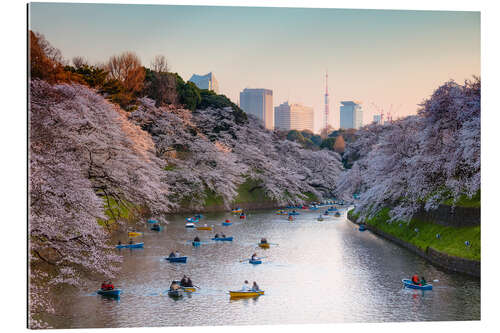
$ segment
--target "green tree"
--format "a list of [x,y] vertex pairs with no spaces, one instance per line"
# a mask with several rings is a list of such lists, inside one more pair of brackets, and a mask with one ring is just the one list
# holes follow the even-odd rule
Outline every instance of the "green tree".
[[320,146],[321,149],[326,148],[330,150],[333,150],[336,139],[331,137],[323,140]]

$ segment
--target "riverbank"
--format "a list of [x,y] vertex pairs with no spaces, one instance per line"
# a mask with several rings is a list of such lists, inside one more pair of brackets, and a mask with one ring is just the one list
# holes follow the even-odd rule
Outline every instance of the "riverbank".
[[[348,219],[352,222],[358,224],[364,223],[370,231],[394,242],[399,245],[404,247],[424,258],[433,264],[452,271],[463,273],[480,278],[480,225],[464,227],[456,227],[446,226],[414,218],[409,224],[396,222],[388,223],[389,217],[388,213],[390,209],[383,209],[374,217],[365,221],[359,221],[359,216],[354,214],[352,210],[348,212]],[[464,243],[469,242],[469,247]]]

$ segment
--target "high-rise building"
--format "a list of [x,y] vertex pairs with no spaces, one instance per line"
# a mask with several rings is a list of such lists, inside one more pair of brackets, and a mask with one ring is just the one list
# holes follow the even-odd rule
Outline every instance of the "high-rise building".
[[219,89],[218,82],[212,72],[209,73],[205,75],[201,75],[193,74],[191,78],[187,81],[190,81],[194,83],[198,88],[211,90],[218,94],[219,93]]
[[300,104],[290,104],[287,102],[285,102],[280,105],[274,108],[275,124],[275,128],[279,129],[288,130],[294,129],[297,130],[305,130],[307,129],[313,131],[314,115],[314,111],[312,107],[304,106]]
[[362,108],[360,104],[352,101],[342,101],[340,108],[340,128],[347,129],[351,128],[358,129],[363,126],[363,113]]
[[274,129],[273,95],[272,90],[266,89],[253,89],[245,88],[240,94],[240,106],[246,113],[251,114],[262,120],[266,129]]

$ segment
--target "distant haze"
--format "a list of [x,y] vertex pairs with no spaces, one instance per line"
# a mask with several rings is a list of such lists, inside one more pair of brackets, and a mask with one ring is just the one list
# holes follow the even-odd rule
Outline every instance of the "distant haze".
[[104,62],[112,55],[131,50],[136,52],[147,68],[155,55],[162,54],[167,57],[171,71],[177,72],[187,81],[193,73],[203,75],[212,71],[219,83],[220,92],[236,102],[240,91],[246,87],[272,89],[275,107],[287,100],[314,107],[315,112],[315,127],[318,131],[323,121],[325,81],[325,71],[329,70],[330,124],[338,128],[340,101],[353,100],[363,102],[364,124],[371,122],[376,111],[372,102],[388,110],[391,104],[399,110],[393,117],[415,114],[419,103],[441,84],[450,79],[460,82],[480,73],[480,12],[410,11],[279,8],[226,7],[41,3],[30,4],[30,29],[43,34],[52,45],[60,49],[66,60],[78,55],[86,57],[91,63]]

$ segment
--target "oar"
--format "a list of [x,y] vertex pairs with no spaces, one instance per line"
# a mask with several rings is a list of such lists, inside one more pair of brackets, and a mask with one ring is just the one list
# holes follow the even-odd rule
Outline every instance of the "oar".
[[199,289],[200,289],[202,288],[196,285],[194,283],[193,286]]

